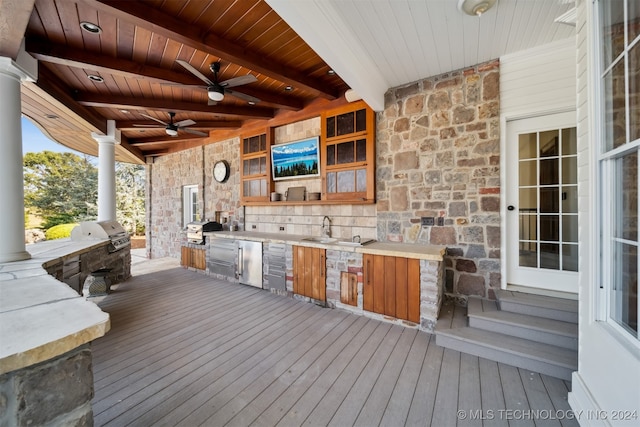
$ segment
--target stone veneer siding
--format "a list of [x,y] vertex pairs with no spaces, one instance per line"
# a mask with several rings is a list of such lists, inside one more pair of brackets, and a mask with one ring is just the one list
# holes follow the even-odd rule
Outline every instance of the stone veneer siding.
[[[385,111],[377,114],[377,232],[379,240],[412,243],[446,245],[448,249],[446,258],[445,289],[448,293],[488,296],[490,286],[500,287],[500,166],[499,75],[499,61],[495,60],[466,69],[443,74],[390,90],[386,95]],[[421,226],[420,217],[444,217],[444,226]]]
[[0,426],[73,426],[78,427],[93,426],[93,413],[91,405],[93,394],[92,354],[89,345],[85,345],[58,357],[39,364],[0,375]]

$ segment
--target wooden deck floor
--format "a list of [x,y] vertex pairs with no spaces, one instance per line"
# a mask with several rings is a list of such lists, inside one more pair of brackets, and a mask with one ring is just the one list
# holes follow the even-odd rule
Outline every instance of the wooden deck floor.
[[134,278],[113,287],[114,293],[95,301],[111,315],[112,330],[93,344],[95,391],[93,405],[95,426],[250,426],[336,425],[385,426],[578,425],[570,416],[567,395],[570,386],[567,382],[439,347],[432,335],[337,310],[327,309],[272,294],[256,288],[216,281],[207,276],[157,260],[134,265]]

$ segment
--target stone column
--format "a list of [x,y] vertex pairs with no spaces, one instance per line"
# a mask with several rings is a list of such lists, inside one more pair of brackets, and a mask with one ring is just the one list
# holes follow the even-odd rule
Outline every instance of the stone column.
[[115,127],[115,121],[107,120],[107,135],[98,134],[93,131],[92,136],[99,144],[98,186],[98,221],[116,220],[116,205],[115,170],[115,145],[120,143],[120,132]]
[[21,99],[20,86],[22,80],[29,80],[34,79],[11,59],[6,57],[0,57],[0,110],[0,117],[2,121],[0,136],[0,197],[3,205],[0,209],[0,223],[3,229],[0,241],[0,263],[30,259],[31,255],[26,251],[25,238],[25,222],[22,142],[21,115]]

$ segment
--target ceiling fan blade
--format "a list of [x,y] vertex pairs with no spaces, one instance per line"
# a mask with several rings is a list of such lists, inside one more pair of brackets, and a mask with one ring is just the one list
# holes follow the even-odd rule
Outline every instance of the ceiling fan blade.
[[219,83],[222,87],[226,88],[238,86],[247,84],[252,83],[257,81],[257,78],[251,74],[247,74],[247,75],[236,77]]
[[218,102],[210,99],[209,97],[207,105],[210,106],[214,106],[218,104]]
[[256,103],[260,102],[260,99],[246,94],[229,89],[225,89],[225,93],[248,102]]
[[209,85],[213,85],[214,83],[197,69],[187,62],[183,60],[176,60],[177,64],[178,63],[194,75]]
[[210,134],[199,131],[194,130],[186,128],[178,128],[181,130],[185,132],[200,136],[204,137],[208,137],[209,135]]
[[152,125],[140,124],[133,124],[133,127],[148,128],[157,128],[159,129],[164,127],[162,126]]
[[178,127],[183,127],[190,126],[196,124],[196,122],[190,119],[186,119],[175,123],[173,124]]
[[169,124],[161,120],[151,116],[141,113],[140,114],[140,115],[149,119],[157,122],[165,126],[166,126],[168,125]]

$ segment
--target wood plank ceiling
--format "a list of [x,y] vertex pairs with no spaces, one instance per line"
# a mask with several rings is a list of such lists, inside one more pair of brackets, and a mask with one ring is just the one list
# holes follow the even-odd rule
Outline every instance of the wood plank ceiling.
[[[119,161],[141,162],[148,156],[159,155],[204,143],[206,138],[179,130],[176,137],[167,136],[163,125],[145,118],[142,113],[168,123],[170,111],[176,113],[175,122],[191,119],[197,123],[187,128],[215,137],[216,132],[235,129],[307,107],[318,100],[333,100],[342,96],[348,87],[340,77],[331,73],[329,66],[262,0],[163,0],[141,1],[79,0],[36,0],[25,34],[25,50],[39,61],[37,82],[23,85],[23,113],[54,139],[67,146],[89,154],[97,155],[97,145],[90,135],[91,131],[106,132],[106,120],[115,120],[123,141],[116,154]],[[179,64],[178,60],[186,61],[210,80],[215,80],[209,64],[220,62],[219,82],[250,74],[255,76],[255,81],[232,89],[260,100],[252,105],[244,97],[227,94],[216,105],[209,105],[206,84]],[[82,30],[81,22],[88,22],[101,27],[99,34]]]

